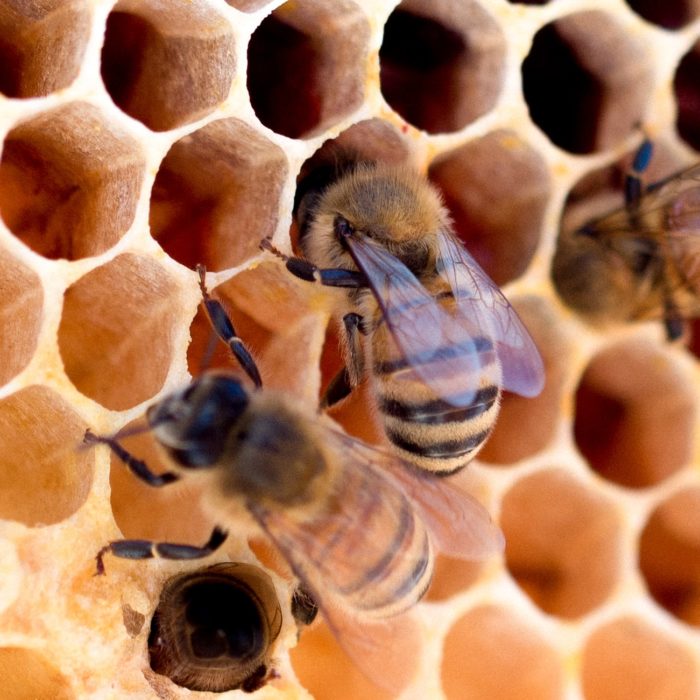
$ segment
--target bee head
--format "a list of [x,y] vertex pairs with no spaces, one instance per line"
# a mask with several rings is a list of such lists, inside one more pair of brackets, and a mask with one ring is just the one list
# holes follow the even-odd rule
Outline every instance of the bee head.
[[195,379],[183,390],[171,394],[147,410],[147,419],[157,439],[179,465],[185,467],[200,467],[213,465],[222,453],[229,430],[242,416],[249,404],[249,395],[238,379],[231,375],[209,372]]

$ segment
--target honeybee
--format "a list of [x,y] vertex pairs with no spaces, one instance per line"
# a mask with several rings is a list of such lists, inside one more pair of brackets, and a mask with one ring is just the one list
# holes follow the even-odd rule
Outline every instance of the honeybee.
[[572,231],[562,231],[553,261],[552,276],[558,291],[564,302],[596,323],[650,319],[663,319],[668,340],[678,339],[683,331],[683,319],[700,313],[700,165],[695,165],[642,189],[640,176],[651,158],[651,144],[645,140],[635,156],[631,173],[627,176],[624,205]]
[[[155,557],[190,559],[208,556],[224,542],[228,528],[249,535],[264,533],[280,551],[349,654],[376,683],[393,689],[403,685],[415,650],[404,635],[413,623],[403,614],[424,595],[431,578],[436,547],[451,556],[479,560],[503,549],[503,536],[479,502],[446,483],[420,475],[394,455],[371,446],[342,432],[332,421],[291,396],[270,390],[249,391],[232,372],[211,370],[149,407],[146,420],[170,470],[158,476],[121,446],[117,437],[85,434],[87,444],[107,444],[135,475],[151,486],[165,486],[180,478],[200,482],[204,507],[227,529],[217,526],[203,547],[129,539],[110,542],[97,555],[97,573],[104,573],[104,554],[137,559]],[[243,363],[251,379],[260,376],[220,304],[209,297],[200,271],[205,306],[216,331]],[[395,655],[404,648],[407,656],[401,664],[386,663],[387,649]],[[306,617],[310,606],[305,602],[299,607]]]
[[265,240],[261,245],[283,259],[289,271],[304,280],[343,289],[338,295],[335,313],[342,331],[342,351],[346,366],[329,385],[322,403],[327,407],[344,398],[368,375],[386,436],[397,454],[420,469],[438,475],[450,475],[466,466],[485,442],[497,418],[502,388],[530,397],[540,393],[544,380],[543,364],[535,344],[509,302],[458,240],[438,192],[418,173],[409,168],[362,162],[352,162],[321,171],[328,177],[313,176],[300,184],[296,214],[299,230],[299,244],[305,258],[287,257]]
[[269,673],[271,647],[279,635],[282,625],[282,612],[272,581],[262,569],[246,563],[226,562],[175,577],[166,582],[152,620],[148,643],[151,668],[159,674],[167,676],[178,685],[194,690],[217,692],[238,688],[251,692],[261,686]]

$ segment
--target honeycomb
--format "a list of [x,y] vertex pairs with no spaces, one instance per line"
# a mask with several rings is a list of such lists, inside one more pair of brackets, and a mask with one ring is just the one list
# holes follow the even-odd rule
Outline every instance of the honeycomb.
[[[645,130],[657,145],[650,180],[697,161],[700,144],[700,5],[692,0],[529,0],[286,0],[0,0],[0,317],[0,464],[0,674],[3,699],[158,698],[214,697],[184,689],[150,668],[147,647],[150,621],[164,586],[172,577],[227,559],[266,566],[282,602],[284,622],[273,652],[277,677],[252,695],[257,698],[388,699],[356,670],[321,621],[298,637],[288,606],[292,583],[264,543],[232,536],[217,554],[202,562],[106,560],[107,575],[96,578],[94,555],[108,541],[122,536],[202,543],[212,528],[191,489],[148,490],[103,448],[79,449],[85,428],[108,434],[137,423],[150,403],[187,381],[205,365],[231,366],[224,352],[207,350],[210,332],[199,306],[195,264],[206,264],[211,285],[257,357],[266,385],[289,390],[313,403],[340,363],[327,293],[297,281],[257,245],[265,235],[289,253],[295,181],[304,164],[329,140],[353,145],[370,157],[417,166],[441,189],[463,241],[516,306],[540,348],[546,365],[546,388],[535,400],[506,395],[495,432],[475,462],[455,480],[486,504],[506,535],[505,554],[477,565],[440,557],[432,589],[415,610],[423,632],[422,660],[402,697],[456,700],[691,700],[700,698],[700,493],[698,328],[690,328],[685,343],[668,344],[659,323],[592,326],[564,306],[549,279],[561,218],[589,203],[620,204],[619,177]],[[378,440],[361,391],[332,413],[351,433]],[[152,440],[143,434],[124,443],[159,470]],[[220,697],[248,697],[241,689]]]

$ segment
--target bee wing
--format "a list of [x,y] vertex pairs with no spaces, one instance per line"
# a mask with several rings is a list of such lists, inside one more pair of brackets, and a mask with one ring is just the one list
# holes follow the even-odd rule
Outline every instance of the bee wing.
[[300,510],[267,508],[258,503],[248,503],[250,512],[287,560],[296,575],[311,594],[339,643],[360,669],[376,684],[397,693],[411,681],[411,674],[417,668],[420,654],[420,640],[414,619],[406,612],[425,592],[432,570],[432,554],[426,537],[427,551],[412,546],[426,531],[405,497],[394,484],[367,464],[357,462],[357,456],[344,455],[338,467],[340,471],[335,493],[321,515],[303,515]]
[[344,454],[354,461],[371,464],[391,477],[412,502],[429,531],[437,548],[446,555],[463,560],[481,560],[503,551],[505,542],[502,532],[493,522],[487,510],[478,501],[449,482],[418,471],[395,456],[366,444],[344,433],[332,431],[343,446]]
[[454,389],[455,378],[477,373],[480,368],[490,364],[492,349],[479,347],[474,341],[476,329],[466,318],[458,322],[440,306],[413,274],[402,262],[383,247],[366,238],[348,237],[347,242],[354,260],[367,279],[382,312],[384,320],[408,366],[394,375],[410,381],[418,379],[426,384],[439,396],[456,405],[467,406],[474,400],[478,382],[455,395]]
[[493,342],[502,368],[502,384],[505,389],[529,397],[538,395],[544,386],[544,369],[542,359],[533,340],[514,309],[500,290],[463,246],[447,231],[442,231],[438,236],[439,253],[438,270],[446,278],[457,301],[458,315],[469,319],[479,336],[487,337]]
[[[594,237],[601,237],[619,235],[634,235],[649,236],[657,239],[661,238],[663,233],[679,230],[696,231],[700,228],[700,165],[696,165],[651,185],[643,194],[636,207],[631,212],[624,205],[586,224],[581,230]],[[653,216],[656,212],[660,216]]]
[[[411,671],[416,669],[420,655],[420,637],[415,619],[406,611],[391,617],[375,618],[349,606],[347,599],[330,585],[327,576],[323,575],[315,558],[309,555],[306,535],[300,538],[298,533],[290,534],[290,523],[283,513],[262,513],[253,506],[251,511],[270,538],[281,551],[304,586],[317,604],[322,615],[340,645],[361,671],[373,682],[380,687],[397,694],[412,681]],[[360,562],[364,552],[358,551],[355,556],[356,562]],[[348,561],[340,563],[342,569]]]

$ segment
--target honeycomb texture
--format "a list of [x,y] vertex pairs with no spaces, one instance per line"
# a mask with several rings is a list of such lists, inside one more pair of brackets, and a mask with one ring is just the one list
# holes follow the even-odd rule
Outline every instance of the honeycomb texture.
[[[432,589],[416,611],[426,634],[422,661],[404,698],[463,700],[698,700],[700,694],[700,491],[698,333],[687,347],[667,344],[658,323],[594,329],[575,317],[558,299],[548,274],[562,216],[591,197],[619,203],[614,177],[639,142],[639,123],[658,143],[652,178],[697,161],[700,144],[700,5],[692,0],[532,0],[287,0],[0,0],[0,318],[0,675],[4,700],[32,698],[203,698],[150,671],[146,647],[149,623],[165,580],[197,564],[107,559],[107,576],[94,577],[94,555],[106,541],[124,536],[200,543],[212,528],[192,495],[176,488],[154,493],[110,459],[106,449],[79,450],[84,431],[113,432],[139,420],[147,405],[199,372],[209,338],[193,270],[200,261],[257,357],[267,386],[287,388],[313,402],[340,362],[325,293],[292,279],[256,246],[265,235],[288,252],[295,181],[303,165],[329,138],[356,145],[370,157],[415,164],[442,190],[462,239],[517,307],[542,351],[548,375],[543,393],[532,401],[506,395],[497,428],[477,461],[456,480],[485,503],[506,533],[506,553],[479,566],[440,557]],[[254,697],[350,700],[389,697],[359,675],[321,623],[297,639],[288,604],[275,651],[278,675]],[[362,394],[333,412],[348,431],[376,440]],[[274,563],[264,545],[234,537],[211,559]],[[130,437],[126,445],[157,465],[150,437]],[[272,573],[281,601],[289,601],[291,583],[286,576]],[[218,349],[210,363],[231,365]]]

